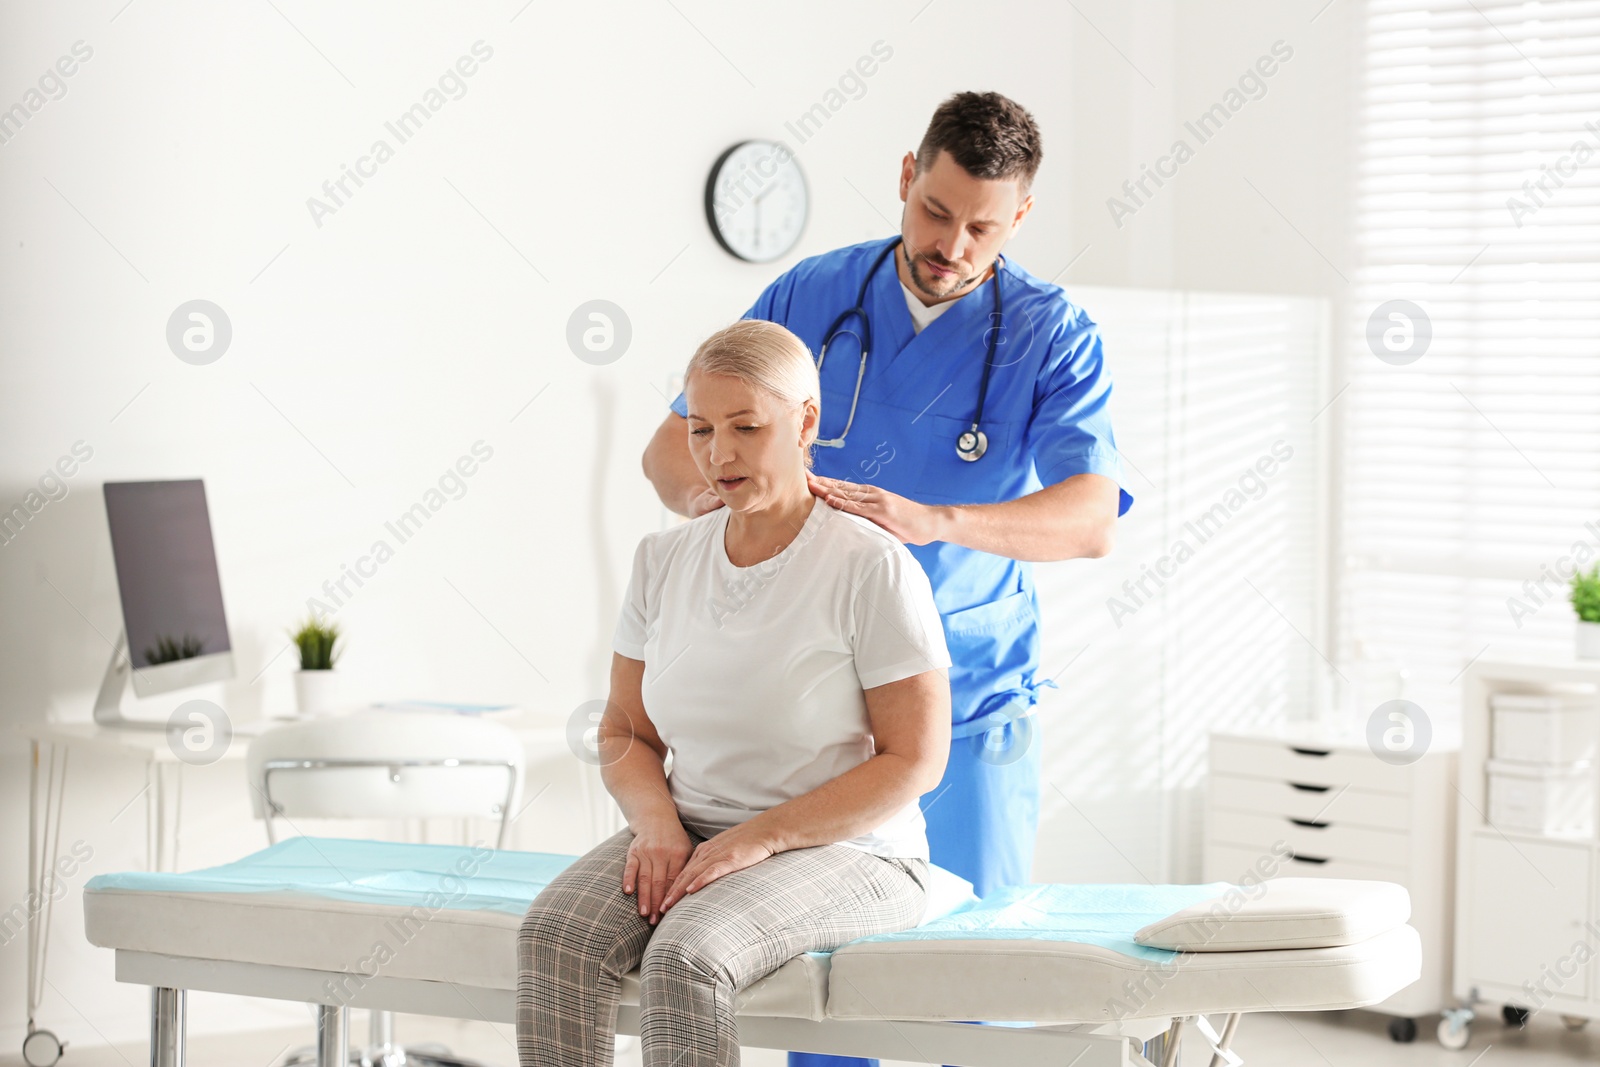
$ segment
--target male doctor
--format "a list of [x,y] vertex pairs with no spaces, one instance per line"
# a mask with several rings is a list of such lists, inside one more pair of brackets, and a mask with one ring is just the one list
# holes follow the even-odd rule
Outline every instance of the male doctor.
[[[1104,556],[1111,548],[1115,521],[1133,502],[1124,489],[1107,403],[1111,390],[1097,326],[1061,292],[1000,255],[1033,206],[1030,187],[1042,158],[1040,134],[1029,112],[1001,94],[964,92],[951,96],[937,108],[918,149],[904,156],[898,191],[904,204],[900,234],[806,258],[774,281],[744,316],[782,323],[819,354],[834,321],[859,302],[866,315],[849,315],[827,345],[821,369],[822,419],[810,488],[828,504],[866,517],[898,537],[925,568],[940,611],[951,659],[953,742],[944,780],[921,800],[933,862],[970,880],[979,894],[1030,881],[1038,815],[1040,743],[1031,713],[1048,679],[1039,679],[1039,619],[1030,562]],[[685,398],[680,394],[643,455],[644,472],[667,507],[692,518],[723,505],[690,458]],[[874,1062],[791,1052],[790,1067]],[[856,396],[863,338],[871,347]]]

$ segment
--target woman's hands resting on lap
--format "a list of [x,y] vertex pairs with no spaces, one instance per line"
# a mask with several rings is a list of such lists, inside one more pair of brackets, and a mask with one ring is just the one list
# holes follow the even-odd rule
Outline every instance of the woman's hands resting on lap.
[[636,888],[639,911],[653,925],[665,909],[663,901],[694,850],[687,833],[675,817],[636,831],[628,852],[623,875],[623,892],[633,895]]
[[640,914],[653,925],[676,901],[725,875],[748,868],[781,851],[845,842],[882,824],[940,783],[950,746],[950,687],[945,669],[935,669],[864,690],[874,754],[864,762],[801,795],[789,799],[693,846],[672,800],[663,767],[669,750],[645,711],[641,694],[645,662],[613,654],[611,695],[597,735],[602,778],[634,833],[622,875],[623,893],[636,896]]
[[775,853],[758,832],[743,824],[723,831],[694,847],[681,824],[675,821],[670,826],[665,822],[637,832],[630,847],[623,874],[623,892],[632,895],[637,890],[640,912],[653,925],[676,901],[727,874],[753,866]]
[[721,877],[752,866],[775,854],[776,850],[770,846],[760,831],[747,822],[719,832],[695,848],[688,862],[677,875],[661,904],[664,912],[685,895],[692,893]]

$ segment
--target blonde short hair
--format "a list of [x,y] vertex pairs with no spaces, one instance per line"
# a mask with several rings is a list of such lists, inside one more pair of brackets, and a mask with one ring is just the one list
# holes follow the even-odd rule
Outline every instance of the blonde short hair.
[[[808,348],[798,336],[779,324],[759,319],[748,319],[739,321],[712,334],[696,350],[685,371],[685,382],[697,372],[735,377],[793,407],[812,401],[817,403],[820,417],[820,386],[816,365]],[[813,457],[809,448],[805,456],[806,467],[812,467]]]

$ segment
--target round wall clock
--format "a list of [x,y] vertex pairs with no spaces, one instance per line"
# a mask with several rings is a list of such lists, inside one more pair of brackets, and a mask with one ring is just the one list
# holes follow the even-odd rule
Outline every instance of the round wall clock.
[[786,146],[773,141],[751,140],[735,144],[722,153],[712,167],[706,184],[705,205],[708,223],[720,246],[737,258],[751,262],[766,262],[782,256],[795,245],[805,226],[808,208],[808,190],[798,163]]

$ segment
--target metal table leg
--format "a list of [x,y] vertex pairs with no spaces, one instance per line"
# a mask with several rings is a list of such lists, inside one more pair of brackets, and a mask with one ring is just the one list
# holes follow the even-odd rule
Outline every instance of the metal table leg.
[[1236,1065],[1239,1061],[1237,1055],[1232,1053],[1231,1045],[1241,1018],[1241,1013],[1232,1013],[1227,1016],[1219,1041],[1214,1044],[1214,1053],[1208,1067],[1223,1067],[1231,1062]]
[[342,1006],[318,1005],[317,1043],[317,1067],[346,1067],[348,1058],[348,1010]]
[[1166,1040],[1161,1067],[1176,1067],[1181,1046],[1181,1037],[1185,1022],[1185,1018],[1174,1018],[1166,1036]]
[[150,1067],[185,1067],[186,1035],[186,990],[159,988],[152,988],[151,1001],[151,1046]]

